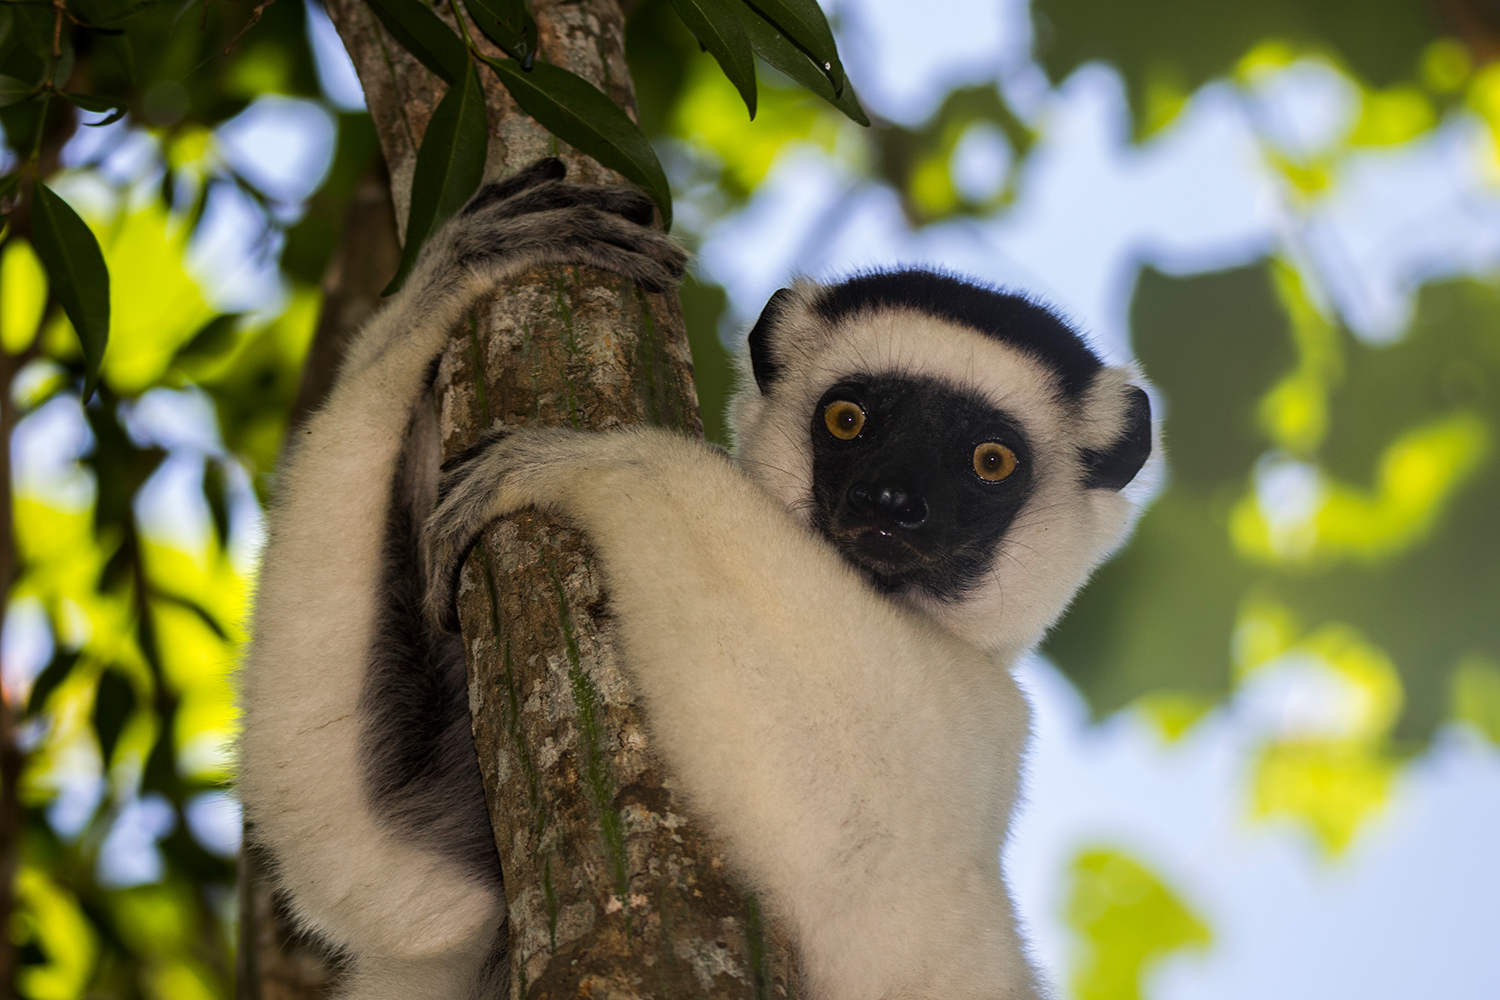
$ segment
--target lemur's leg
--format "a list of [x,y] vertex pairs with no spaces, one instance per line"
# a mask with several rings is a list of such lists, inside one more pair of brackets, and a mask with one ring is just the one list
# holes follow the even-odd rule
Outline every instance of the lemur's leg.
[[606,581],[625,663],[644,698],[653,741],[694,811],[726,844],[728,858],[794,932],[811,995],[820,999],[1037,997],[1034,975],[1024,957],[997,865],[1027,727],[1025,703],[1006,669],[921,615],[874,592],[834,549],[713,447],[655,428],[586,435],[566,430],[520,429],[482,442],[446,465],[429,531],[430,609],[449,616],[461,559],[487,521],[529,505],[554,511],[586,532]]
[[435,496],[439,442],[428,391],[432,370],[453,325],[498,282],[538,263],[587,263],[631,277],[656,291],[681,277],[685,255],[662,234],[648,229],[652,203],[637,191],[561,184],[562,164],[549,159],[485,190],[430,240],[404,289],[356,337],[325,406],[294,432],[278,481],[256,603],[254,633],[241,683],[244,715],[239,786],[254,841],[269,852],[282,889],[302,923],[351,955],[353,998],[488,996],[503,985],[503,897],[469,727],[461,651],[454,638],[427,627],[419,608],[425,587],[418,529]]

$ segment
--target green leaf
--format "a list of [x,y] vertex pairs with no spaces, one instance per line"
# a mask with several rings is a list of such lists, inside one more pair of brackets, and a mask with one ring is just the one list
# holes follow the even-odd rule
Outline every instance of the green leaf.
[[397,42],[430,70],[452,86],[462,79],[470,62],[466,45],[460,37],[428,7],[416,0],[369,0],[370,7]]
[[513,61],[483,58],[491,66],[521,108],[555,136],[645,189],[660,209],[666,228],[671,225],[671,195],[666,176],[648,140],[640,129],[618,105],[590,83],[565,69],[538,61],[528,73]]
[[1139,985],[1161,963],[1180,950],[1203,950],[1213,942],[1210,927],[1153,872],[1123,853],[1106,847],[1083,850],[1072,860],[1066,917],[1077,938],[1079,949],[1072,971],[1072,995],[1083,1000],[1138,998],[1143,995]]
[[755,52],[771,65],[811,92],[827,101],[861,126],[869,126],[870,122],[859,104],[853,87],[847,85],[837,94],[825,73],[811,61],[804,51],[789,41],[773,26],[748,6],[741,8],[741,19]]
[[35,88],[18,79],[10,76],[0,75],[0,107],[5,107],[19,103],[32,97],[37,92]]
[[76,53],[68,34],[63,34],[60,41],[59,52],[51,71],[52,87],[58,90],[62,89],[72,77],[76,58]]
[[85,123],[90,127],[99,127],[111,124],[123,118],[129,109],[127,105],[112,99],[89,95],[60,92],[62,97],[80,109],[94,113],[108,113],[108,117],[100,121]]
[[21,172],[17,172],[4,177],[0,177],[0,203],[12,196],[19,186],[22,176]]
[[753,9],[782,35],[811,59],[819,71],[827,77],[836,95],[841,95],[845,86],[845,75],[831,30],[821,9],[813,0],[748,0],[746,5]]
[[[182,595],[157,589],[152,591],[152,596],[159,601],[179,607],[193,614],[200,620],[222,641],[229,641],[229,635],[216,617],[200,604]],[[218,475],[219,489],[217,495],[221,506],[215,512],[216,522],[223,514],[222,471]],[[226,534],[227,516],[223,523],[218,525],[221,539]],[[210,460],[207,464],[208,469],[218,470],[218,464]],[[211,482],[211,474],[205,474],[205,483]]]
[[750,42],[733,0],[671,0],[678,14],[697,39],[719,64],[746,104],[751,120],[755,117],[757,92],[753,53]]
[[95,729],[99,739],[104,765],[108,767],[120,736],[136,706],[136,696],[132,685],[126,677],[112,668],[100,674],[92,716]]
[[216,359],[235,345],[239,322],[244,315],[240,313],[229,313],[215,316],[201,327],[184,346],[177,351],[177,360],[182,361],[204,361]]
[[417,155],[405,244],[398,272],[382,294],[393,294],[406,280],[427,237],[463,206],[478,188],[483,176],[488,142],[488,130],[483,91],[471,64],[442,99],[429,122]]
[[[215,535],[221,547],[228,547],[230,539],[230,518],[228,488],[223,463],[211,458],[205,461],[201,487],[209,507],[215,530]],[[201,616],[220,638],[228,641],[224,630],[200,606],[194,605],[190,609]]]
[[33,683],[24,712],[25,717],[32,717],[43,708],[47,699],[62,683],[68,677],[79,658],[78,651],[56,651],[51,661]]
[[98,380],[100,367],[108,341],[110,324],[110,277],[99,244],[92,231],[67,202],[38,180],[33,191],[32,232],[34,247],[47,272],[53,296],[61,305],[79,336],[85,363],[85,400],[91,397]]
[[525,7],[524,0],[467,0],[466,5],[471,16],[480,29],[509,55],[521,63],[522,68],[529,71],[532,67],[537,48],[537,24]]

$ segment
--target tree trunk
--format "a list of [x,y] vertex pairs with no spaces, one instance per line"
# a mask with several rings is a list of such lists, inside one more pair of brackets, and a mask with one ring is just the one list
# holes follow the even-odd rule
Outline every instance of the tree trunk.
[[[513,998],[744,998],[794,995],[795,968],[785,936],[762,926],[755,903],[731,884],[719,848],[689,819],[650,747],[639,702],[613,651],[608,606],[583,538],[550,519],[527,512],[491,528],[467,566],[461,604],[475,733],[509,904]],[[505,425],[566,425],[596,430],[646,422],[701,434],[685,332],[676,295],[649,295],[618,277],[585,266],[530,270],[499,292],[456,331],[438,371],[437,388],[445,450],[450,454],[472,442],[483,429]],[[355,62],[389,167],[398,223],[404,228],[419,138],[442,93],[442,84],[390,38],[360,0],[328,0],[328,9]],[[533,0],[541,57],[589,79],[634,115],[634,99],[623,52],[623,18],[616,0]],[[483,70],[489,118],[488,178],[504,175],[544,155],[562,156],[574,181],[621,184],[621,178],[554,139],[515,106],[493,75]]]

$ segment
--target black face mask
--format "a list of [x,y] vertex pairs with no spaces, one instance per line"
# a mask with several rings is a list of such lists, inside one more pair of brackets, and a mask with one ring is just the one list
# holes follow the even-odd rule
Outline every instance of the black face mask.
[[815,407],[810,420],[813,467],[811,495],[814,525],[879,588],[887,593],[914,587],[940,600],[961,598],[991,566],[999,542],[1033,490],[1033,453],[1017,421],[981,398],[933,378],[891,375],[852,375],[828,389]]

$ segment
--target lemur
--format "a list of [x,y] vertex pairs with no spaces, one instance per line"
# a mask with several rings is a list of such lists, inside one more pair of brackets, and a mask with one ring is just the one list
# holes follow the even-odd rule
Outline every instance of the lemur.
[[555,513],[585,532],[606,583],[625,665],[643,697],[654,746],[697,819],[721,840],[734,872],[788,928],[799,956],[803,995],[820,1000],[1038,998],[1046,992],[1028,958],[997,859],[1018,791],[1029,710],[1011,669],[1040,640],[1096,565],[1123,540],[1137,511],[1132,484],[1154,448],[1150,404],[1132,369],[1107,366],[1062,319],[1026,298],[923,269],[868,273],[828,286],[803,280],[774,294],[751,332],[733,412],[735,454],[657,427],[593,433],[547,428],[497,428],[441,474],[429,380],[451,329],[479,299],[528,266],[581,262],[629,277],[651,291],[669,290],[684,274],[684,252],[650,225],[652,203],[636,190],[568,184],[561,163],[546,159],[481,192],[428,243],[404,289],[358,334],[324,407],[296,432],[277,482],[243,682],[239,786],[248,822],[299,922],[350,956],[347,996],[353,1000],[506,997],[505,899],[470,730],[464,663],[453,598],[463,559],[487,522],[529,506]]

